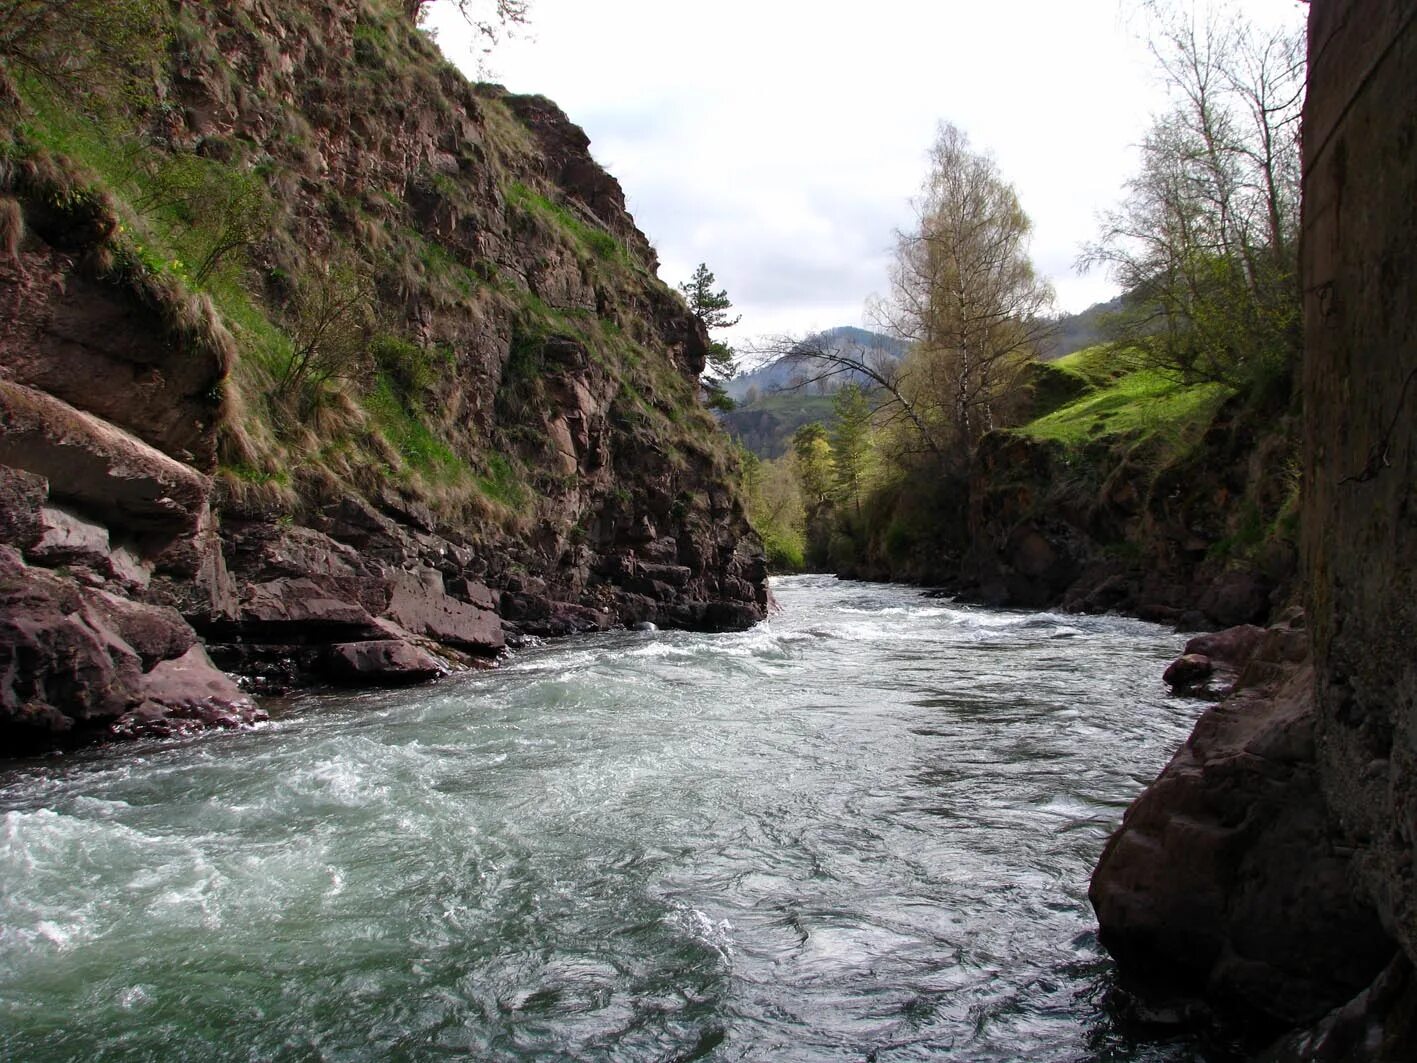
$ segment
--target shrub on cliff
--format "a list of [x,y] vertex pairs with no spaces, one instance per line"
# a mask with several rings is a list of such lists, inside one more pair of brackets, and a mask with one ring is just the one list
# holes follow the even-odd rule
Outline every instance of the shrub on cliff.
[[9,0],[0,7],[0,69],[8,78],[27,77],[38,79],[63,95],[92,104],[109,102],[115,97],[147,97],[143,75],[161,56],[167,39],[167,9],[162,0]]

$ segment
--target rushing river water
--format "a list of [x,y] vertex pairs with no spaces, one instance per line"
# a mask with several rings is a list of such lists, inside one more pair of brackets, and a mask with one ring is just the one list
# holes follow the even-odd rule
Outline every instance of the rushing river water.
[[0,1058],[19,1060],[387,1059],[802,1060],[1190,1060],[1187,1045],[1132,1045],[1102,1006],[1112,969],[1097,944],[1085,884],[1108,831],[1188,732],[1199,706],[1168,696],[1158,677],[1181,638],[1136,620],[987,611],[930,600],[912,589],[802,577],[777,581],[780,614],[742,634],[615,633],[522,650],[498,671],[390,693],[311,697],[257,732],[107,750],[0,771]]

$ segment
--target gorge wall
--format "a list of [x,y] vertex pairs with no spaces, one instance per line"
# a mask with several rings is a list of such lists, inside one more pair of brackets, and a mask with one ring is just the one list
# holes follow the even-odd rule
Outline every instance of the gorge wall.
[[1092,894],[1104,938],[1129,981],[1147,991],[1199,997],[1258,1028],[1307,1027],[1269,1050],[1273,1060],[1397,1060],[1417,1057],[1417,889],[1412,868],[1417,829],[1417,666],[1410,651],[1417,619],[1417,148],[1417,12],[1399,0],[1313,0],[1310,10],[1309,89],[1304,122],[1304,464],[1301,573],[1307,597],[1307,637],[1274,633],[1241,677],[1239,692],[1204,716],[1186,746],[1129,811],[1094,875]]
[[[768,602],[763,555],[737,494],[735,458],[697,396],[708,343],[703,328],[656,275],[657,256],[627,212],[621,187],[591,159],[587,138],[549,101],[467,83],[394,0],[246,0],[233,4],[154,4],[167,35],[151,66],[135,60],[137,92],[86,101],[0,65],[0,302],[7,308],[0,332],[0,747],[9,754],[89,739],[238,724],[261,715],[248,693],[310,681],[383,682],[422,679],[491,661],[509,640],[644,622],[708,629],[742,628],[763,618]],[[250,680],[240,689],[212,664]]]

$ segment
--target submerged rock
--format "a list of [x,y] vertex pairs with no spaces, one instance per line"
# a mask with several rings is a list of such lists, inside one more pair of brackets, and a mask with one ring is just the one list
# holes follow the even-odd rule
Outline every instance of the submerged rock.
[[1209,656],[1197,653],[1185,653],[1170,664],[1163,674],[1163,679],[1166,683],[1179,691],[1188,691],[1204,684],[1216,670]]

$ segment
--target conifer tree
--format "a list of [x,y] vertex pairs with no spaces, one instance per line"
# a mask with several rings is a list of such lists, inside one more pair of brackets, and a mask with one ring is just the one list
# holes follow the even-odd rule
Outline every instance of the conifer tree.
[[864,391],[859,385],[848,384],[837,391],[834,401],[834,422],[831,434],[831,444],[834,460],[834,475],[838,500],[851,505],[859,517],[871,442],[872,409]]
[[[683,293],[691,311],[710,333],[717,329],[731,328],[741,320],[741,316],[729,316],[732,304],[725,289],[714,290],[715,275],[701,262],[688,282],[680,283],[679,289]],[[738,373],[735,351],[726,343],[710,338],[707,371],[710,375],[705,382],[713,398],[722,397],[722,385]]]

